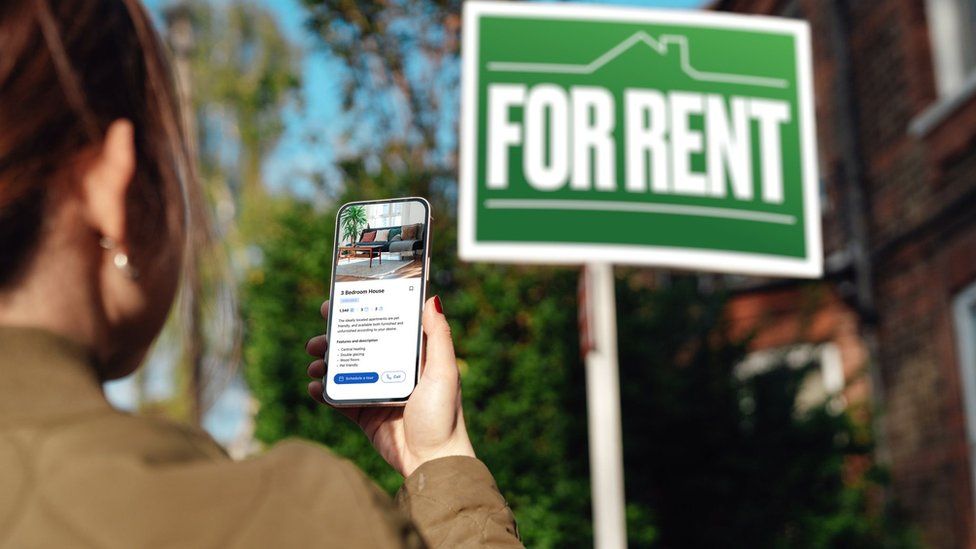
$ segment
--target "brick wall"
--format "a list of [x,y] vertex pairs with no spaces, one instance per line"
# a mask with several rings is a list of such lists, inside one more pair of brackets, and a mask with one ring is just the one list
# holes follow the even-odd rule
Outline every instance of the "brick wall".
[[958,289],[976,278],[976,224],[970,223],[951,235],[922,237],[901,246],[882,262],[878,282],[880,301],[880,336],[886,405],[886,421],[895,493],[922,530],[926,542],[933,547],[975,547],[972,497],[961,383],[951,315],[951,299]]
[[[920,528],[925,543],[932,547],[975,547],[974,515],[960,371],[954,343],[950,304],[955,291],[976,276],[976,202],[964,198],[976,188],[976,157],[969,142],[959,148],[960,134],[972,134],[976,127],[962,125],[952,118],[927,139],[913,136],[907,131],[911,120],[935,101],[931,55],[923,2],[863,2],[860,9],[852,9],[851,57],[856,67],[855,80],[859,110],[858,122],[871,205],[870,221],[878,299],[880,358],[886,403],[885,418],[895,493]],[[947,154],[940,142],[952,133],[957,150]],[[948,280],[950,269],[958,273],[955,280]]]
[[[887,443],[893,477],[893,493],[919,527],[925,546],[940,548],[976,547],[976,528],[961,380],[951,310],[952,297],[976,279],[976,100],[969,101],[928,134],[920,136],[910,134],[909,124],[937,100],[924,0],[848,0],[839,4],[850,31],[845,35],[853,74],[849,83],[855,109],[855,128],[867,200],[870,242],[877,307],[877,329]],[[812,27],[819,143],[822,170],[832,202],[843,194],[838,137],[844,112],[837,104],[837,68],[831,47],[832,1],[731,0],[717,2],[716,9],[748,13],[797,13],[809,20]],[[847,234],[844,212],[828,209],[825,219],[826,251],[840,247]],[[846,316],[838,314],[834,320],[841,323]]]

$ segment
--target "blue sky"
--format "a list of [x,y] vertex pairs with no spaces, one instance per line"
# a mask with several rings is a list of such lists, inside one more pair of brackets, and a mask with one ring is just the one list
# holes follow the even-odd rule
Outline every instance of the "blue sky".
[[[304,27],[305,13],[298,0],[251,0],[276,15],[283,32],[302,53],[301,69],[303,105],[290,107],[284,114],[285,130],[280,142],[264,166],[265,181],[272,189],[287,190],[299,194],[310,195],[312,190],[303,174],[311,172],[330,172],[333,160],[341,153],[340,130],[343,126],[340,83],[341,66]],[[205,418],[204,426],[219,441],[225,444],[234,439],[243,428],[248,412],[247,389],[237,378],[227,389]],[[152,398],[164,398],[173,390],[168,368],[158,362],[173,359],[164,352],[154,354],[156,360],[147,366],[148,392]],[[588,0],[590,4],[620,5],[642,7],[691,9],[698,8],[706,3],[701,0]],[[128,378],[106,385],[107,396],[117,407],[131,410],[136,403],[133,381]],[[164,7],[171,4],[174,0],[144,0],[159,22],[159,14]],[[317,136],[317,142],[312,144],[305,138],[310,135]],[[233,0],[211,0],[215,4],[228,3]],[[296,368],[304,369],[306,364],[296,364]]]

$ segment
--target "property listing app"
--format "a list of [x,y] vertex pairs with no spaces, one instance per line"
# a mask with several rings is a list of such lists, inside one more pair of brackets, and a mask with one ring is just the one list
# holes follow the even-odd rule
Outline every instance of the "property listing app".
[[334,267],[335,279],[331,303],[329,344],[325,385],[326,396],[335,401],[406,398],[412,391],[416,381],[420,336],[420,314],[423,296],[425,245],[428,215],[426,205],[417,199],[346,206],[339,212],[339,244]]

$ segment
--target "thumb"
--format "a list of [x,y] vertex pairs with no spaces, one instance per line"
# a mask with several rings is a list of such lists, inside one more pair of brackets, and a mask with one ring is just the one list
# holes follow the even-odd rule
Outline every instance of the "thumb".
[[423,376],[429,376],[447,381],[456,381],[458,374],[450,327],[442,310],[439,297],[435,296],[426,302],[423,317],[423,328],[427,338],[425,366]]

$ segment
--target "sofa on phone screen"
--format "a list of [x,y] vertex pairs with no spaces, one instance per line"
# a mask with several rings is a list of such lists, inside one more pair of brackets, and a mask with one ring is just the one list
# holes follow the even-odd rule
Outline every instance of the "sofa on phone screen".
[[417,257],[419,251],[423,250],[425,223],[420,223],[374,228],[368,227],[362,231],[358,240],[353,245],[361,247],[369,247],[378,248],[380,252],[399,253],[401,259],[408,254],[413,257]]

